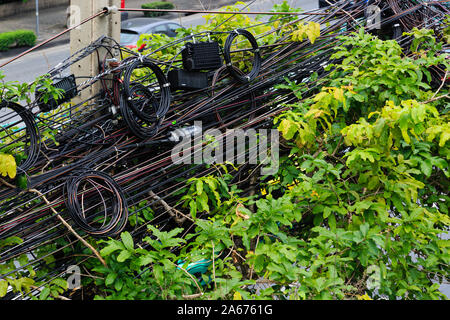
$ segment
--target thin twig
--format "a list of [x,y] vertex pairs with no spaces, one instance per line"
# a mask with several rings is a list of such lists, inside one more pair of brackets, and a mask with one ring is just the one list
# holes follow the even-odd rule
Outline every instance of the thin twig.
[[447,79],[448,71],[447,69],[446,72],[443,78],[443,80],[440,86],[436,92],[434,94],[431,99],[434,99],[439,92],[441,90],[445,83]]
[[[188,272],[182,267],[172,262],[176,267],[180,269],[184,272],[193,280],[199,291],[198,295],[202,296],[203,294],[203,293],[200,286],[199,285],[196,279]],[[189,297],[187,296],[182,296],[185,297]]]
[[[52,207],[49,207],[56,216],[66,227],[73,235],[77,238],[96,255],[96,256],[105,267],[108,267],[105,261],[101,256],[97,250],[78,234],[70,225],[65,219],[60,216],[56,210]],[[29,189],[28,191],[38,194],[49,206],[51,204],[44,194],[43,194],[39,191],[35,189]]]
[[[158,196],[152,191],[151,192],[150,190],[149,195],[160,202],[166,210],[167,211],[168,211],[170,215],[174,217],[177,223],[181,224],[187,219],[188,219],[193,222],[195,221],[190,217],[188,216],[176,209],[167,204],[163,199]],[[177,215],[180,215],[184,218],[181,218]]]
[[212,260],[213,276],[214,284],[214,288],[217,289],[215,273],[215,256],[214,243],[215,242],[211,241],[212,245],[212,258],[213,256]]

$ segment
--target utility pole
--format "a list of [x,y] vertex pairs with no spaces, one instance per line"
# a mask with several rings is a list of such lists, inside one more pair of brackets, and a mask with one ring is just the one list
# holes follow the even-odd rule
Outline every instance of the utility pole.
[[36,16],[36,36],[38,40],[39,38],[39,0],[35,0]]
[[[120,29],[121,17],[120,13],[111,13],[107,15],[102,15],[93,19],[79,27],[70,31],[70,49],[72,54],[87,46],[100,37],[104,35],[112,38],[119,42],[120,38]],[[80,21],[92,16],[101,11],[106,7],[115,7],[119,8],[120,4],[120,0],[71,0],[71,6],[75,6],[80,15]],[[100,70],[97,55],[94,53],[71,66],[71,72],[77,77],[93,77],[99,74]],[[101,90],[101,85],[98,81],[90,87],[82,91],[80,95],[72,100],[76,103],[83,101],[96,94]],[[107,52],[104,48],[99,48],[99,55],[102,59]],[[78,84],[86,80],[86,78],[81,78]]]

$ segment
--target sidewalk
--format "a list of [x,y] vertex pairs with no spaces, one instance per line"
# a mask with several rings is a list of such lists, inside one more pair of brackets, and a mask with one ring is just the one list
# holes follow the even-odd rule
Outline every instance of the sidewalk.
[[[51,8],[39,10],[39,36],[37,44],[46,40],[66,29],[66,6],[59,6]],[[0,19],[0,33],[20,29],[36,30],[36,16],[34,11]],[[237,0],[171,0],[177,9],[204,10],[209,10],[216,9],[225,5],[235,4]],[[69,43],[70,36],[68,32],[42,47],[47,48],[65,43]],[[15,56],[29,48],[15,48],[4,52],[0,52],[0,59]],[[131,8],[141,8],[141,5],[153,1],[151,0],[125,0],[126,7]],[[143,17],[143,12],[128,12],[128,18]],[[162,18],[173,19],[178,18],[181,14],[172,13],[161,17]]]

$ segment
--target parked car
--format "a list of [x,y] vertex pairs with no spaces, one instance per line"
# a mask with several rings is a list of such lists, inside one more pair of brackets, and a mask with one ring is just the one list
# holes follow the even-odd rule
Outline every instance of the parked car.
[[176,37],[176,29],[182,28],[182,26],[175,22],[168,20],[157,18],[132,18],[122,22],[121,26],[120,45],[130,48],[136,48],[136,44],[139,39],[141,34],[165,34],[170,37]]
[[333,4],[338,1],[336,0],[328,0],[328,2],[325,0],[319,0],[319,8],[321,8],[325,7],[330,6],[330,3]]
[[[322,8],[327,7],[331,5],[333,5],[341,1],[342,0],[319,0],[319,8]],[[371,0],[359,0],[360,2],[364,2],[367,4],[371,4],[375,1]],[[349,2],[346,7],[350,7],[353,4],[358,2],[358,0],[354,1],[349,1]]]

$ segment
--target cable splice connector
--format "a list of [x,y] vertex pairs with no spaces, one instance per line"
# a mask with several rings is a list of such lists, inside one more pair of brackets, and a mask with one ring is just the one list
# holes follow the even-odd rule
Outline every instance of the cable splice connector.
[[105,11],[105,15],[108,15],[112,13],[115,14],[119,11],[118,10],[117,6],[113,5],[114,6],[105,7],[104,6],[103,11]]

